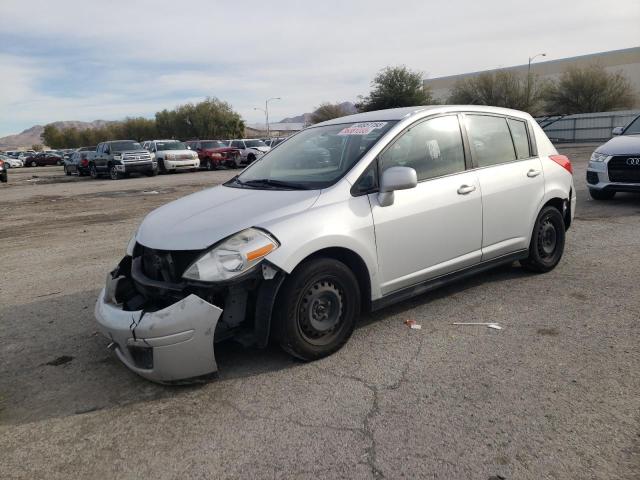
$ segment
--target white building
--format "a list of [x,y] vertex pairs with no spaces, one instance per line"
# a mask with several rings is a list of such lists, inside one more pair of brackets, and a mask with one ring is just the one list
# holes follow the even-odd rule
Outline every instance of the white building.
[[[617,50],[548,61],[540,61],[540,56],[531,65],[531,72],[543,79],[557,79],[568,67],[573,66],[581,68],[594,64],[602,65],[608,72],[621,72],[630,82],[635,89],[637,95],[635,107],[640,107],[640,46],[626,49]],[[446,101],[454,84],[458,81],[474,77],[484,73],[491,73],[503,70],[512,71],[526,76],[528,65],[524,64],[516,66],[454,75],[424,80],[424,85],[430,87],[435,98],[442,102]]]

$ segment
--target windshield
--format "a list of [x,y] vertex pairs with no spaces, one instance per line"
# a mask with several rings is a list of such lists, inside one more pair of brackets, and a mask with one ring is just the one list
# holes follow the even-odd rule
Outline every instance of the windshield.
[[285,188],[288,182],[293,188],[316,189],[325,188],[333,184],[350,170],[364,155],[396,122],[377,122],[353,123],[313,127],[302,131],[271,151],[244,171],[230,186],[269,186],[273,187],[277,184]]
[[261,140],[246,140],[245,143],[246,147],[249,148],[266,147],[267,145]]
[[141,145],[137,142],[129,141],[121,141],[119,142],[111,142],[109,145],[110,151],[115,152],[119,151],[140,150],[142,149]]
[[201,148],[204,149],[226,148],[226,146],[223,142],[219,141],[215,140],[217,141],[205,141],[201,142]]
[[624,132],[624,135],[631,135],[640,134],[640,116],[638,116],[626,129]]
[[187,149],[186,145],[182,142],[175,141],[173,142],[156,142],[156,148],[158,151],[175,150],[185,150]]

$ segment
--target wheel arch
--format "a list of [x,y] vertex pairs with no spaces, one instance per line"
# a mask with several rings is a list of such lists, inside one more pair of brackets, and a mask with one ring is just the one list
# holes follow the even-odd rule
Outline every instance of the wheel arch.
[[325,247],[310,254],[304,258],[297,264],[295,268],[310,260],[321,258],[330,258],[344,263],[354,274],[358,283],[361,295],[361,307],[363,311],[370,311],[371,307],[371,278],[369,270],[363,258],[358,254],[352,250],[344,247]]
[[571,224],[571,205],[570,201],[571,195],[571,190],[569,193],[569,199],[556,196],[550,198],[544,203],[540,209],[540,211],[544,208],[548,206],[552,206],[560,212],[563,217],[564,222],[565,226],[565,230],[568,230]]

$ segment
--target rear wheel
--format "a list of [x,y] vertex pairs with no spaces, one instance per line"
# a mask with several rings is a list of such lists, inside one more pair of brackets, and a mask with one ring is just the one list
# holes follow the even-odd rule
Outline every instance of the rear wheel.
[[520,261],[521,265],[528,270],[541,273],[547,272],[553,269],[559,262],[563,253],[565,241],[565,224],[561,213],[554,206],[547,206],[542,209],[537,218],[533,231],[529,249],[529,256],[524,260]]
[[98,173],[95,165],[93,164],[91,164],[89,168],[89,170],[91,178],[96,179],[98,178]]
[[70,176],[71,174],[72,173],[68,170],[67,166],[63,166],[65,175]]
[[603,190],[589,189],[590,196],[594,199],[597,200],[609,200],[613,198],[617,192],[608,190]]
[[333,259],[321,258],[306,262],[295,269],[293,273],[286,280],[278,297],[274,314],[274,328],[275,334],[282,348],[294,356],[306,361],[310,361],[330,355],[342,347],[351,336],[360,312],[360,289],[353,273],[345,264]]

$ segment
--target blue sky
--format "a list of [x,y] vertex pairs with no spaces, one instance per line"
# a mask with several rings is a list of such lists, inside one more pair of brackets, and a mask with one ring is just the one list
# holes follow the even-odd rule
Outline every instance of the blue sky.
[[230,103],[248,123],[264,122],[263,113],[255,110],[269,97],[283,98],[270,104],[271,120],[307,112],[324,101],[351,101],[368,92],[370,79],[384,66],[404,64],[431,77],[526,63],[528,56],[542,51],[551,59],[635,46],[639,44],[640,3],[636,0],[599,1],[587,0],[556,1],[452,0],[447,2],[418,0],[316,1],[141,1],[1,0],[0,11],[3,27],[0,43],[0,137],[32,126],[58,120],[120,119],[126,116],[152,116],[156,111],[213,95]]

